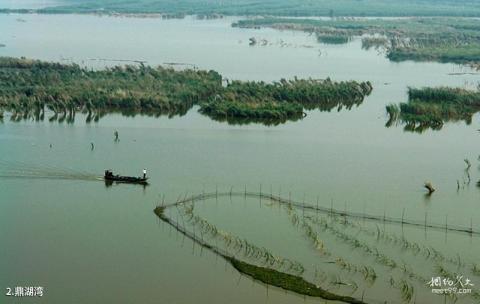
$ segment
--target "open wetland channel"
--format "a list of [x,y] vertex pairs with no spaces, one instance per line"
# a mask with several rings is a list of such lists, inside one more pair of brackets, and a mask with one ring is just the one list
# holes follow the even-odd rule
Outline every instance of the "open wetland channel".
[[[470,122],[446,122],[440,130],[427,129],[420,133],[405,131],[401,123],[387,127],[386,105],[408,101],[408,87],[447,86],[475,89],[480,81],[479,72],[465,65],[423,62],[391,62],[375,49],[362,50],[360,37],[345,44],[323,44],[307,33],[269,29],[247,29],[231,27],[237,16],[211,20],[145,18],[74,15],[0,14],[0,56],[23,57],[74,64],[97,70],[131,61],[144,61],[150,65],[170,65],[177,69],[192,67],[216,71],[229,80],[275,81],[295,78],[370,81],[374,90],[361,104],[350,109],[310,110],[303,119],[272,126],[255,123],[241,125],[212,120],[193,107],[184,115],[152,117],[110,114],[87,124],[85,114],[77,113],[74,123],[26,120],[12,121],[7,111],[0,124],[0,286],[45,286],[45,297],[35,299],[35,303],[335,303],[316,297],[305,296],[265,283],[266,277],[287,284],[297,276],[328,292],[372,303],[474,303],[480,302],[480,236],[448,230],[449,225],[480,231],[480,189],[476,184],[480,177],[480,126],[478,113]],[[374,221],[299,208],[267,198],[239,195],[243,191],[279,196],[284,199],[342,211],[446,225],[444,230]],[[472,294],[455,297],[435,296],[427,284],[432,277],[460,274],[473,282]],[[148,170],[150,185],[107,185],[100,179],[106,168],[125,175],[140,175],[143,168]],[[191,195],[234,192],[238,195],[204,198],[168,207],[162,213],[198,239],[190,238],[152,212],[158,206],[173,204]],[[201,242],[239,259],[232,263]],[[437,190],[429,197],[422,185],[429,180]],[[249,46],[251,36],[266,43]],[[260,273],[267,266],[277,272]],[[14,298],[5,297],[6,303],[16,303]],[[465,158],[472,164],[467,172]],[[114,140],[114,131],[119,133],[119,141]]]

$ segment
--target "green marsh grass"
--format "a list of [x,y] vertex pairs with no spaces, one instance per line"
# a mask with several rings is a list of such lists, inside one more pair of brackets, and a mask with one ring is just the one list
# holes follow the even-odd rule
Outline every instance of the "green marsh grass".
[[480,110],[480,92],[477,90],[469,90],[461,88],[441,87],[427,87],[423,88],[409,88],[408,93],[409,99],[407,103],[401,103],[398,105],[387,105],[386,112],[390,116],[386,126],[391,126],[394,122],[399,121],[406,124],[405,129],[409,131],[416,131],[421,132],[429,128],[436,130],[441,129],[444,123],[450,121],[464,121],[469,125],[472,120],[472,116]]
[[45,117],[45,110],[54,113],[48,120],[73,123],[76,111],[87,114],[87,122],[98,119],[106,113],[119,113],[129,116],[139,114],[155,116],[167,115],[171,117],[177,115],[185,115],[195,104],[200,107],[200,112],[214,119],[234,123],[242,123],[257,122],[272,125],[303,118],[306,110],[319,109],[325,111],[344,108],[350,109],[354,106],[359,106],[372,90],[371,82],[342,81],[336,82],[328,78],[324,80],[294,78],[290,80],[283,79],[272,83],[249,81],[230,81],[226,86],[222,86],[222,76],[213,70],[205,71],[194,69],[176,70],[159,66],[134,65],[118,66],[101,70],[90,70],[75,64],[63,64],[20,58],[0,57],[0,109],[10,110],[15,118],[21,119]]

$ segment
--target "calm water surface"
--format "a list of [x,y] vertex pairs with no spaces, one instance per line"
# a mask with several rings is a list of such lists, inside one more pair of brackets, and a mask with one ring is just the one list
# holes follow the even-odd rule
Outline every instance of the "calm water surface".
[[[102,181],[0,177],[0,287],[40,285],[46,288],[46,296],[34,303],[109,303],[303,303],[304,299],[259,285],[240,276],[221,260],[208,253],[196,250],[168,227],[160,224],[152,211],[164,195],[167,202],[186,194],[243,187],[286,194],[291,191],[292,198],[314,202],[319,195],[321,205],[380,215],[423,219],[426,212],[430,221],[480,227],[479,190],[475,185],[480,176],[478,168],[480,126],[477,115],[469,127],[462,122],[446,124],[442,130],[416,134],[404,132],[402,126],[386,128],[385,104],[406,101],[407,87],[446,85],[472,87],[480,80],[479,74],[451,75],[473,71],[463,66],[432,63],[391,63],[375,50],[363,51],[359,39],[341,47],[318,44],[313,37],[300,33],[230,28],[231,19],[200,21],[194,19],[170,20],[63,15],[21,15],[25,22],[18,22],[19,15],[0,15],[0,42],[7,46],[0,49],[0,56],[17,56],[76,63],[96,69],[119,63],[113,60],[143,60],[153,65],[176,62],[219,71],[226,78],[270,81],[297,76],[343,80],[371,80],[375,91],[362,105],[349,111],[310,112],[304,120],[273,127],[259,125],[233,126],[211,120],[192,109],[186,116],[170,118],[106,116],[97,123],[85,124],[85,117],[78,115],[74,124],[24,121],[15,123],[6,118],[0,125],[0,172],[31,167],[34,172],[83,171],[93,176],[100,175],[106,167],[125,174],[137,175],[147,167],[152,184],[145,188],[129,185],[105,186]],[[480,248],[477,237],[460,243],[442,236],[437,243],[441,249],[473,261]],[[266,242],[270,233],[282,233],[285,229],[281,221],[259,219],[255,228],[259,230],[258,243]],[[204,209],[221,224],[228,225],[237,213],[226,210],[215,216],[215,208]],[[457,191],[457,179],[463,184],[466,157],[472,162],[471,183]],[[439,191],[427,198],[421,185],[429,179]],[[268,40],[267,45],[250,47],[247,42],[250,37]],[[297,240],[275,237],[275,244],[282,249]],[[245,204],[245,214],[257,212],[258,205]],[[409,233],[420,241],[425,239],[424,230]],[[112,141],[115,129],[120,133],[120,143]],[[380,291],[373,298],[382,298]],[[96,149],[89,150],[92,141]]]

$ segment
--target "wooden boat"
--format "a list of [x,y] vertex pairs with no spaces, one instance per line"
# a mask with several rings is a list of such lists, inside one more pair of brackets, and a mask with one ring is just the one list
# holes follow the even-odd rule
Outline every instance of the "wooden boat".
[[107,182],[127,183],[136,184],[140,184],[144,185],[148,184],[148,177],[135,177],[127,176],[115,175],[109,170],[105,170],[104,180]]

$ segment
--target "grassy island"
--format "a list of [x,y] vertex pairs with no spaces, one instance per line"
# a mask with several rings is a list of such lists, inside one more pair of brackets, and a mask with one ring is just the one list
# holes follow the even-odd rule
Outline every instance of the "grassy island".
[[279,82],[270,83],[247,81],[234,81],[228,84],[220,94],[215,96],[212,100],[202,104],[200,111],[205,114],[214,118],[234,122],[239,122],[251,120],[256,121],[264,120],[271,123],[280,122],[290,119],[294,120],[304,117],[304,109],[319,109],[323,111],[329,111],[334,108],[344,106],[349,109],[355,105],[361,104],[365,96],[369,95],[372,90],[372,85],[368,82],[358,83],[354,81],[346,82],[333,82],[329,79],[324,80],[302,79],[296,79],[288,81],[283,79]]
[[222,76],[214,71],[188,70],[176,70],[162,67],[136,66],[121,66],[93,71],[74,64],[68,65],[21,58],[0,58],[0,108],[13,112],[13,117],[21,119],[25,118],[44,119],[46,109],[53,113],[51,120],[60,119],[73,121],[76,112],[88,113],[87,119],[97,119],[108,112],[120,112],[127,115],[139,113],[158,115],[166,114],[170,115],[185,114],[193,105],[199,105],[201,113],[218,120],[225,120],[232,123],[253,121],[268,124],[273,124],[302,118],[306,109],[317,109],[328,111],[336,107],[350,108],[363,102],[365,96],[370,94],[372,87],[369,82],[334,82],[329,79],[323,80],[304,79],[282,80],[272,83],[245,81],[234,81],[222,86]]
[[480,111],[480,92],[468,90],[460,88],[439,87],[437,88],[423,88],[419,89],[413,88],[409,88],[409,100],[407,103],[393,104],[387,106],[386,110],[389,116],[388,127],[398,121],[406,124],[406,130],[415,131],[422,131],[428,128],[437,129],[441,129],[444,123],[448,121],[464,121],[468,124],[471,123],[472,117],[476,112]]
[[303,31],[315,34],[319,42],[333,44],[346,43],[350,41],[352,37],[362,37],[362,48],[369,49],[373,47],[384,49],[387,57],[392,61],[402,61],[406,60],[448,62],[453,63],[476,65],[480,64],[480,25],[477,20],[460,18],[428,18],[424,17],[400,19],[371,19],[359,18],[355,19],[335,18],[324,20],[293,18],[284,18],[267,17],[241,20],[233,24],[233,26],[247,28],[269,27],[279,29]]

